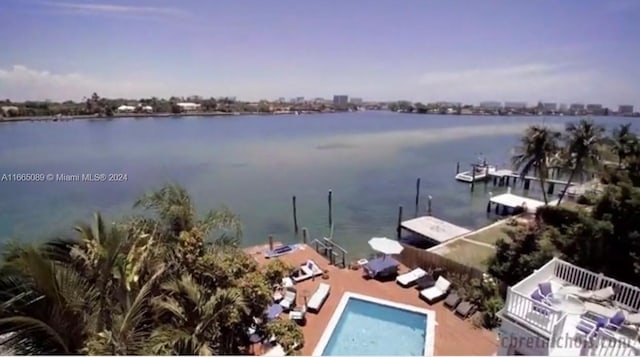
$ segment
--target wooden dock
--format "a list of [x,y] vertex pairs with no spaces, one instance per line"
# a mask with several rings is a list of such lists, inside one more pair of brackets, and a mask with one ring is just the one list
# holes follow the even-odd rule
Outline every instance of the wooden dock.
[[401,224],[401,228],[433,241],[437,244],[440,244],[459,236],[469,233],[471,231],[448,222],[432,216],[423,216],[404,221]]
[[[511,170],[505,169],[501,169],[491,172],[489,172],[489,176],[493,178],[500,179],[510,178],[515,179],[520,179],[532,181],[539,181],[539,177],[535,176],[526,176],[522,177],[519,173]],[[561,185],[567,185],[569,181],[563,180],[553,179],[545,179],[545,183],[551,183]],[[575,183],[571,183],[572,186]]]

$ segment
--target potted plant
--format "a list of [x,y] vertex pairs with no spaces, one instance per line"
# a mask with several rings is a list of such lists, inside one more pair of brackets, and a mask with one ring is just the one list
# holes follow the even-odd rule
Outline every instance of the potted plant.
[[329,279],[329,271],[326,269],[323,271],[322,278],[326,280],[327,279]]
[[355,260],[350,263],[350,268],[353,270],[358,270],[360,266],[357,260]]

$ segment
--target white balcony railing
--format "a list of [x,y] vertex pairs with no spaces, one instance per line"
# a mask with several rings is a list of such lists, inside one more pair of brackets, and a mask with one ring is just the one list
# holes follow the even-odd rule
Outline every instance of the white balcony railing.
[[553,275],[558,278],[563,280],[573,285],[589,290],[595,290],[611,286],[616,293],[613,298],[617,303],[626,308],[633,311],[640,311],[640,288],[607,277],[602,274],[597,274],[569,263],[563,261],[555,258],[551,261],[554,262],[554,268]]
[[507,298],[505,304],[505,312],[511,317],[521,321],[534,328],[548,338],[552,336],[556,328],[563,317],[564,313],[532,299],[508,287]]

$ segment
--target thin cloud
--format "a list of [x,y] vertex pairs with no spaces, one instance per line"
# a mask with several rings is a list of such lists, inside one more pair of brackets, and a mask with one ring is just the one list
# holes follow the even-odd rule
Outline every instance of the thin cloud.
[[60,101],[69,100],[78,100],[95,92],[104,97],[118,98],[122,97],[133,98],[138,98],[145,95],[166,95],[165,91],[166,87],[150,81],[129,78],[121,79],[105,79],[78,73],[59,74],[44,70],[37,70],[19,64],[7,69],[0,68],[0,98],[7,98],[18,101],[27,100],[41,100],[48,99]]
[[62,2],[47,2],[45,5],[62,9],[67,10],[77,11],[85,13],[108,14],[135,15],[149,15],[172,16],[182,16],[189,15],[189,13],[182,9],[167,7],[137,6],[131,6],[108,4],[86,4]]
[[442,100],[463,100],[476,103],[485,100],[514,101],[525,101],[532,103],[538,100],[563,102],[584,101],[614,105],[621,101],[633,101],[633,94],[638,92],[637,86],[630,85],[625,79],[605,75],[598,71],[564,64],[529,63],[498,68],[470,69],[465,69],[440,72],[429,72],[422,75],[418,81],[418,86],[422,88],[423,92]]

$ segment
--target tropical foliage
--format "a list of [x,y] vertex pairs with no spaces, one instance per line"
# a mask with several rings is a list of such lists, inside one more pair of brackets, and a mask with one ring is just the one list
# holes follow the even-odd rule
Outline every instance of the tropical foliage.
[[[635,285],[640,285],[640,170],[640,147],[637,136],[626,125],[614,131],[613,139],[604,138],[604,130],[589,121],[582,121],[576,125],[568,125],[565,137],[565,149],[556,148],[554,142],[557,134],[544,133],[540,128],[529,129],[523,141],[530,144],[522,157],[523,169],[534,166],[542,167],[543,158],[549,156],[555,149],[563,153],[571,178],[578,177],[585,172],[595,172],[601,179],[602,183],[608,184],[602,194],[590,196],[589,200],[593,205],[590,210],[560,206],[538,208],[535,224],[510,232],[510,239],[497,241],[496,252],[489,265],[489,273],[509,285],[516,283],[547,262],[551,257],[556,256],[587,269],[598,272]],[[601,166],[599,150],[606,146],[621,159],[615,168]]]
[[67,240],[54,240],[36,246],[20,245],[7,247],[0,271],[0,345],[5,352],[40,354],[173,354],[200,355],[244,353],[248,343],[247,330],[252,327],[267,330],[288,348],[301,347],[304,342],[297,325],[261,326],[262,322],[253,318],[261,316],[271,302],[272,286],[269,280],[273,278],[259,270],[256,262],[238,247],[242,232],[238,218],[226,208],[209,212],[202,218],[198,218],[188,193],[179,186],[169,185],[146,195],[136,202],[135,207],[147,209],[150,214],[131,217],[121,222],[107,224],[98,213],[91,223],[78,225],[75,229],[78,236]]

